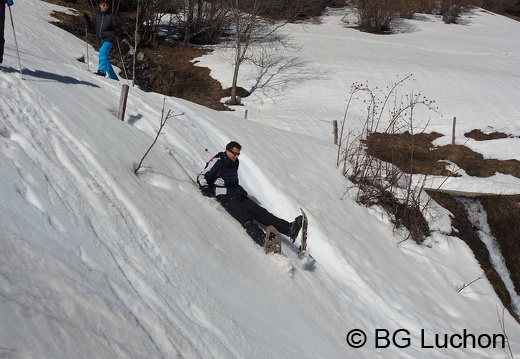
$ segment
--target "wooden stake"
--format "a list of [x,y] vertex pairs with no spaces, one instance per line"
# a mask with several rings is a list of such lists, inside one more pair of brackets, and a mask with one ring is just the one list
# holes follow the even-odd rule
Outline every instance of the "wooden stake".
[[337,120],[333,120],[333,128],[334,140],[334,144],[337,145],[338,143],[338,122]]
[[452,145],[455,145],[455,135],[456,121],[456,117],[453,118],[452,133]]
[[124,121],[124,119],[126,108],[127,100],[129,89],[129,85],[125,84],[123,86],[122,84],[122,89],[119,106],[118,118],[122,121]]

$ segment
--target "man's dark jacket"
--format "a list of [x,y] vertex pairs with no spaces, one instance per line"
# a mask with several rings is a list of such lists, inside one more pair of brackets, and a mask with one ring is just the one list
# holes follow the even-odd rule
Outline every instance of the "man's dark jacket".
[[239,165],[239,161],[238,159],[234,162],[229,159],[225,152],[220,152],[209,160],[203,172],[199,174],[197,180],[200,186],[211,190],[212,194],[216,196],[222,195],[239,196],[247,196],[247,194],[243,188],[239,184],[238,171]]

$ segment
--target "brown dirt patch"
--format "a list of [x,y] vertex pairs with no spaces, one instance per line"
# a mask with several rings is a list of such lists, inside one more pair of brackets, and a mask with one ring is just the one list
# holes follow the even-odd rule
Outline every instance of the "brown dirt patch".
[[[209,51],[180,46],[159,45],[153,48],[148,48],[140,50],[145,54],[145,59],[138,62],[137,66],[140,70],[136,77],[136,82],[142,90],[157,92],[166,95],[180,98],[217,110],[225,110],[226,106],[219,101],[224,97],[222,88],[219,82],[210,77],[210,70],[206,67],[201,67],[195,66],[192,60],[207,53]],[[131,60],[130,58],[127,65],[127,71],[131,70]]]
[[448,160],[465,170],[468,175],[479,177],[488,177],[493,175],[497,172],[514,176],[520,178],[520,160],[506,160],[484,159],[482,155],[473,151],[467,147],[459,145],[447,145],[439,147],[433,146],[432,141],[442,136],[437,133],[422,133],[414,135],[407,133],[399,134],[373,133],[368,138],[366,142],[368,153],[373,156],[394,164],[403,171],[408,173],[447,176],[461,176],[446,168]]
[[475,139],[473,140],[479,141],[483,141],[513,137],[509,135],[501,132],[494,132],[487,134],[478,129],[475,129],[471,131],[464,134],[465,137]]

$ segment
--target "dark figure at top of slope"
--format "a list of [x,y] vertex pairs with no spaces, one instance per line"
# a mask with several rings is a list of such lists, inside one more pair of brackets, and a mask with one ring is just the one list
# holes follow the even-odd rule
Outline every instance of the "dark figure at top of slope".
[[100,11],[91,19],[85,12],[84,18],[88,27],[95,30],[97,39],[99,44],[99,59],[98,70],[96,74],[103,77],[107,75],[111,79],[119,81],[118,77],[112,67],[110,59],[110,52],[113,46],[114,41],[117,41],[120,31],[117,20],[116,15],[111,13],[108,0],[99,0],[99,5]]

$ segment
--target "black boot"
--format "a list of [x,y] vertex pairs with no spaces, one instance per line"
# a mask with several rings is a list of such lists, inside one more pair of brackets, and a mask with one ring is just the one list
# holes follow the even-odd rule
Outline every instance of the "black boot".
[[296,217],[294,221],[290,224],[290,231],[289,235],[290,239],[294,242],[298,235],[301,228],[303,222],[303,218],[301,214],[300,216]]
[[246,222],[243,226],[246,230],[247,234],[260,246],[264,246],[265,238],[265,234],[263,230],[251,220],[251,221]]

